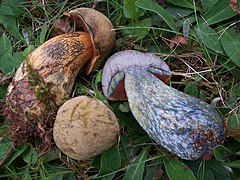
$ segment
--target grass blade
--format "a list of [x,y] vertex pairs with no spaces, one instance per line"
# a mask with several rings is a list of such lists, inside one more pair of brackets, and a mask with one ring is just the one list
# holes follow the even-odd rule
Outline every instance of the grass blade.
[[128,170],[126,174],[123,179],[124,180],[138,180],[143,179],[144,168],[145,166],[145,161],[147,158],[150,148],[151,147],[146,147],[141,153],[136,160]]

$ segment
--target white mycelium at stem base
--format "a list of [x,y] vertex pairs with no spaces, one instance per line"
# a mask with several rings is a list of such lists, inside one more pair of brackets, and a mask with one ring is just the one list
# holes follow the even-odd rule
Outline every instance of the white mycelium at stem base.
[[193,160],[198,158],[212,150],[212,148],[223,142],[224,138],[224,129],[223,120],[216,110],[210,105],[206,103],[166,85],[164,82],[169,79],[171,75],[170,70],[166,63],[157,56],[150,53],[143,53],[131,50],[126,50],[115,54],[109,58],[104,67],[103,72],[102,83],[103,91],[106,97],[111,100],[128,100],[132,113],[138,122],[148,134],[153,139],[160,145],[181,158],[189,160]]

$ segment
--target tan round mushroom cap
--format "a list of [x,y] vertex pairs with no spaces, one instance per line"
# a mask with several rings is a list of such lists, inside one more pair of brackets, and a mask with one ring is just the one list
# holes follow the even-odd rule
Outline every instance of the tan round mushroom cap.
[[77,14],[75,15],[79,15],[79,18],[82,18],[82,25],[86,27],[84,27],[85,31],[89,32],[92,38],[95,49],[94,55],[87,68],[87,74],[88,74],[100,67],[106,59],[104,58],[107,56],[115,42],[115,33],[114,28],[111,22],[105,15],[98,11],[94,9],[90,8],[77,8],[69,12],[72,15]]
[[120,132],[120,128],[116,117],[112,111],[105,105],[99,100],[85,96],[79,96],[71,99],[67,101],[59,108],[54,125],[53,132],[54,140],[58,148],[64,153],[72,158],[79,160],[83,160],[91,158],[96,155],[100,154],[112,146],[116,141]]

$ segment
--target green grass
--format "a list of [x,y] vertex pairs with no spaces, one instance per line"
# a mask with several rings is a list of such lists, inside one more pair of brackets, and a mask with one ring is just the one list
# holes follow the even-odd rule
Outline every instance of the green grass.
[[[101,92],[101,69],[88,77],[80,73],[76,80],[72,96],[87,95],[98,98],[111,107],[118,118],[121,125],[121,135],[118,142],[111,148],[102,154],[87,161],[77,161],[68,157],[56,149],[38,158],[38,152],[26,144],[16,148],[12,154],[0,168],[0,178],[14,179],[18,177],[25,179],[85,179],[89,177],[93,179],[164,179],[168,178],[173,179],[235,179],[239,178],[240,158],[239,153],[240,149],[239,122],[240,114],[239,110],[240,90],[240,32],[239,15],[229,5],[229,0],[206,0],[196,1],[186,0],[182,1],[176,0],[157,1],[147,0],[103,0],[96,3],[96,9],[105,14],[113,23],[116,33],[116,42],[109,55],[121,50],[132,49],[155,53],[165,60],[174,73],[169,85],[177,89],[210,103],[215,99],[221,99],[217,103],[216,107],[228,124],[230,129],[236,131],[229,133],[223,145],[214,149],[212,160],[201,160],[189,161],[178,159],[152,141],[138,124],[132,115],[126,102],[108,102]],[[48,39],[52,25],[64,12],[79,7],[93,7],[94,1],[36,0],[32,1],[14,0],[1,0],[0,6],[0,107],[5,103],[6,89],[18,67],[28,54]],[[7,121],[0,110],[0,159],[3,159],[12,145]],[[175,36],[183,36],[188,41],[187,45],[179,44],[170,49],[169,45]]]

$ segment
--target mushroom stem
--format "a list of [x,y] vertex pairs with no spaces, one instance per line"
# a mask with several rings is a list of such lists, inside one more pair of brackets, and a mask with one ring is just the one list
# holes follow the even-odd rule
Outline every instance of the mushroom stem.
[[223,120],[215,109],[210,105],[198,99],[188,95],[168,86],[159,79],[152,73],[143,68],[135,67],[125,74],[125,80],[124,84],[130,108],[134,117],[135,117],[138,122],[149,135],[156,142],[183,159],[191,160],[199,158],[202,154],[211,150],[215,146],[221,143],[224,138],[224,133]]

